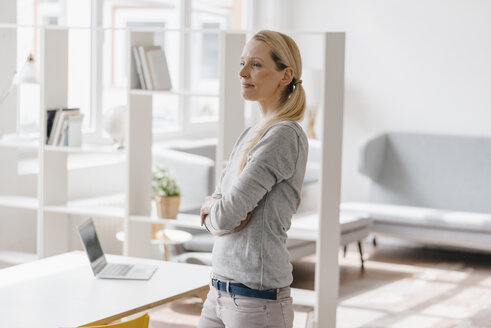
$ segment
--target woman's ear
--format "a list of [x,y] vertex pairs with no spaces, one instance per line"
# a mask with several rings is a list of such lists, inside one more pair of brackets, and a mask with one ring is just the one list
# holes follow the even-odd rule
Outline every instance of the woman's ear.
[[289,85],[292,81],[293,79],[294,71],[292,67],[288,67],[283,70],[283,75],[281,81],[280,79],[280,84],[281,86],[285,86]]

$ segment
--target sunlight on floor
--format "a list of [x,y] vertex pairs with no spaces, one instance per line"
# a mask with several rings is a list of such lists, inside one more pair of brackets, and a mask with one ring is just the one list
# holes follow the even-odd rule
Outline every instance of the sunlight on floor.
[[[478,328],[491,327],[491,255],[471,255],[464,253],[456,253],[413,247],[397,247],[381,244],[375,249],[366,241],[365,246],[366,270],[361,272],[359,255],[356,248],[350,248],[345,258],[340,252],[340,299],[337,314],[337,328],[380,328],[384,327],[399,328]],[[155,309],[151,314],[151,328],[187,328],[196,327],[201,309],[200,298],[192,297]],[[291,287],[312,289],[314,285],[315,256],[313,255],[294,263],[294,283]],[[294,328],[311,328],[309,323],[315,318],[312,307],[295,305]]]

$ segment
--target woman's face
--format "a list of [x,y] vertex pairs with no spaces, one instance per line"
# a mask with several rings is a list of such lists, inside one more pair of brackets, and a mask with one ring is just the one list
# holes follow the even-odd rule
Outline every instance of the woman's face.
[[264,109],[274,106],[279,102],[284,85],[282,81],[284,77],[284,70],[278,71],[276,65],[271,56],[269,47],[263,42],[252,39],[244,47],[240,61],[241,68],[239,75],[241,82],[242,97],[247,100],[258,101]]

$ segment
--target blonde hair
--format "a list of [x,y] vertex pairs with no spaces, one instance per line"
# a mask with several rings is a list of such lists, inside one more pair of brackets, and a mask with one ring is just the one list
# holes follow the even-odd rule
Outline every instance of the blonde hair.
[[247,163],[247,157],[251,149],[257,144],[261,137],[268,128],[277,123],[285,120],[296,121],[301,121],[304,115],[306,99],[304,90],[301,83],[302,65],[300,52],[294,40],[290,37],[279,32],[267,30],[262,30],[255,34],[251,39],[264,42],[270,49],[271,57],[275,63],[278,71],[282,70],[290,66],[293,70],[293,78],[290,84],[285,87],[281,98],[279,106],[272,117],[263,123],[247,143],[243,152],[243,156],[240,165],[240,173],[244,169]]

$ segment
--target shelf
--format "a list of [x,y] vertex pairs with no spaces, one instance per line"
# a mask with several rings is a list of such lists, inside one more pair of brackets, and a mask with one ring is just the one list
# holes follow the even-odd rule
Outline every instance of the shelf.
[[37,210],[39,202],[36,198],[32,197],[16,196],[0,195],[0,206],[16,208],[35,210]]
[[37,140],[8,140],[0,139],[0,147],[13,148],[24,149],[35,150],[39,149],[39,141]]
[[78,147],[59,146],[47,145],[44,147],[45,151],[56,152],[79,153],[93,153],[114,154],[124,154],[125,150],[123,149],[115,149],[113,145],[84,144],[82,146]]
[[212,138],[190,139],[184,139],[180,139],[170,140],[153,142],[152,149],[153,152],[157,151],[162,148],[166,149],[181,150],[188,151],[186,150],[206,147],[216,147],[218,143],[217,138]]
[[167,94],[183,96],[207,97],[219,97],[219,93],[205,92],[198,92],[186,90],[151,90],[135,89],[131,89],[130,92],[131,95],[149,95]]
[[171,225],[175,227],[179,227],[199,229],[205,229],[201,224],[200,215],[192,214],[179,213],[176,219],[165,219],[159,218],[155,215],[149,216],[130,216],[131,221],[141,222],[162,224]]
[[[76,153],[68,157],[67,164],[67,168],[69,171],[74,170],[86,169],[90,168],[97,167],[120,164],[124,163],[124,154],[119,152],[116,154],[121,156],[116,156],[113,154],[97,153],[99,154],[90,154],[82,153],[80,154]],[[24,159],[18,162],[18,173],[20,176],[39,173],[39,162],[35,157],[30,159]]]
[[106,217],[119,218],[123,219],[125,214],[124,203],[124,194],[116,194],[113,195],[70,201],[65,205],[55,205],[45,206],[45,212],[56,213],[62,213],[67,214],[87,216]]
[[[93,153],[116,154],[124,154],[124,149],[117,149],[112,145],[84,144],[82,146],[78,147],[59,146],[47,145],[44,146],[45,151],[61,152],[74,153]],[[0,139],[0,147],[24,149],[39,150],[39,140],[32,140],[32,138],[27,138],[11,136],[10,135]]]

